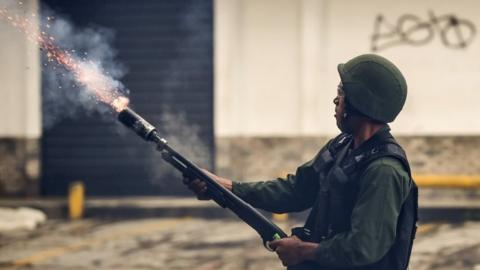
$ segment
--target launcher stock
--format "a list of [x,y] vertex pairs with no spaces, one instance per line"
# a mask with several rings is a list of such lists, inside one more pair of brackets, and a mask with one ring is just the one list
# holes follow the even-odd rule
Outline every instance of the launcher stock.
[[157,150],[161,152],[163,159],[180,171],[183,175],[192,179],[198,179],[204,182],[207,186],[209,196],[219,205],[224,208],[228,208],[232,211],[241,219],[256,231],[260,235],[263,240],[265,247],[269,250],[268,243],[270,241],[287,237],[286,233],[250,205],[207,175],[197,166],[178,153],[171,147],[167,144],[167,140],[159,136],[156,128],[129,108],[126,108],[119,113],[118,120],[145,140],[157,144]]

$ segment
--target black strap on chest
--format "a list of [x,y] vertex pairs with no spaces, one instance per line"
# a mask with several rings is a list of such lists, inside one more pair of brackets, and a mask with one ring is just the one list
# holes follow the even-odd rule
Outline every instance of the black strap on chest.
[[347,134],[340,134],[327,145],[317,156],[314,160],[313,167],[317,173],[319,178],[319,191],[313,208],[308,218],[304,227],[307,231],[311,232],[311,240],[318,241],[325,238],[327,233],[329,224],[322,221],[327,219],[329,211],[328,203],[329,197],[330,182],[328,180],[335,171],[330,168],[337,168],[347,153],[352,141],[351,136]]
[[318,153],[314,160],[313,166],[316,172],[321,173],[326,171],[338,159],[337,156],[341,149],[351,142],[351,135],[344,133],[342,133],[331,141],[329,142],[327,146]]

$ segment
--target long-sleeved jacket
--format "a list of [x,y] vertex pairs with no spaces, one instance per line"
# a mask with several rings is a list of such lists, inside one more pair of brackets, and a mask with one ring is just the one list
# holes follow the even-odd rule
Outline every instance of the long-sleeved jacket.
[[[367,265],[375,262],[384,256],[395,241],[397,221],[403,204],[409,193],[411,183],[409,174],[399,160],[391,157],[384,157],[371,162],[356,178],[356,198],[350,218],[350,229],[336,234],[332,237],[320,242],[316,254],[316,260],[319,264],[332,267],[346,268]],[[313,170],[313,160],[299,167],[294,175],[290,174],[285,178],[268,181],[247,183],[243,182],[233,182],[233,192],[240,197],[255,207],[277,213],[293,212],[305,210],[313,206],[315,202],[319,187],[319,183],[314,168]]]

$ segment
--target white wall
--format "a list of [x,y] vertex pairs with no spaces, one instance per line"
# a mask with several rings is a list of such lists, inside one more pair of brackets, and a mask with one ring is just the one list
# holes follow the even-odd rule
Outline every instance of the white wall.
[[[328,135],[337,133],[333,117],[333,100],[338,82],[336,65],[362,53],[370,53],[371,40],[377,15],[382,14],[389,23],[396,24],[398,18],[405,14],[413,14],[425,22],[430,20],[429,11],[433,11],[436,15],[453,14],[459,18],[470,20],[480,32],[480,2],[473,0],[399,1],[385,0],[217,0],[215,4],[215,96],[216,136],[281,136]],[[403,72],[409,86],[409,95],[404,110],[392,126],[396,134],[413,135],[480,135],[480,120],[476,119],[480,112],[480,35],[475,36],[473,42],[465,49],[458,50],[447,48],[441,41],[437,25],[432,26],[433,38],[429,43],[420,46],[400,45],[383,50],[378,53],[394,61]],[[455,40],[455,32],[451,31],[448,36]],[[419,37],[427,32],[417,32],[414,36]],[[405,27],[413,26],[409,22]]]
[[[0,21],[0,34],[1,38],[0,49],[0,114],[2,118],[0,125],[0,138],[10,137],[19,138],[39,138],[41,131],[41,103],[40,80],[40,64],[38,47],[29,41],[17,30],[3,21]],[[16,3],[8,8],[13,12],[17,12],[22,15],[38,13],[38,5],[36,0],[23,1],[22,8]]]

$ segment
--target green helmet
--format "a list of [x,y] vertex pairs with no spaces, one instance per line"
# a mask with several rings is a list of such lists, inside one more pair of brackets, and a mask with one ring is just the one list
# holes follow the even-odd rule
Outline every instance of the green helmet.
[[405,79],[398,68],[390,61],[380,56],[372,54],[364,54],[356,57],[344,64],[339,64],[337,68],[340,75],[347,102],[355,109],[370,118],[385,123],[392,122],[402,109],[406,100],[407,92],[407,85]]

